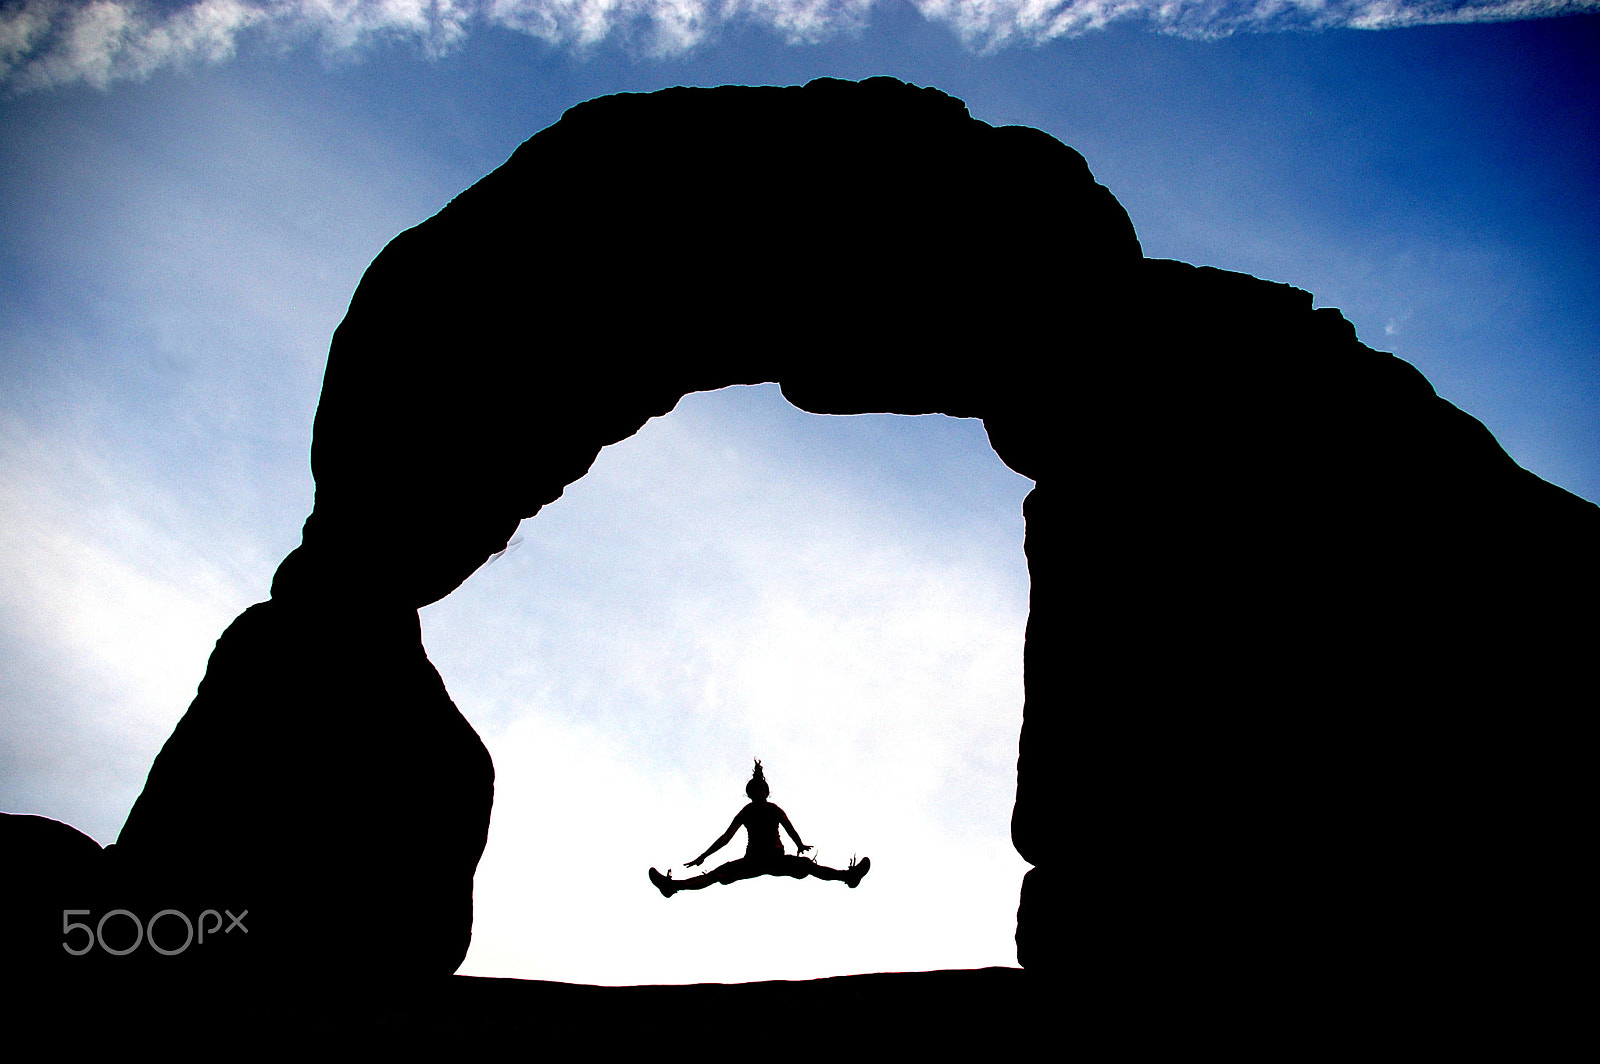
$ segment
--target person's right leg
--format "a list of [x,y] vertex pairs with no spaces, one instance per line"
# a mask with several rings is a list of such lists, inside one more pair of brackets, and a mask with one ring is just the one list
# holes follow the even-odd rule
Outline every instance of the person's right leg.
[[710,871],[683,881],[674,881],[652,868],[650,872],[651,882],[667,897],[680,890],[697,890],[714,883],[730,883],[764,874],[766,869],[754,866],[747,858],[740,858],[728,862]]

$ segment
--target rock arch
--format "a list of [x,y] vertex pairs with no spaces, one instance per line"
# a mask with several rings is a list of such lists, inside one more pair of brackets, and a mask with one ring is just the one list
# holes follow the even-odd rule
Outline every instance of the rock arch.
[[[1557,578],[1593,586],[1597,510],[1515,467],[1478,423],[1443,402],[1410,366],[1362,346],[1337,311],[1313,310],[1307,293],[1233,274],[1144,259],[1128,217],[1075,152],[1035,129],[988,127],[944,94],[883,78],[782,88],[677,89],[583,103],[373,262],[334,338],[313,440],[316,505],[272,592],[223,634],[195,703],[158,759],[117,847],[129,880],[265,901],[262,943],[287,959],[338,951],[376,970],[451,972],[470,938],[471,879],[487,830],[493,768],[421,651],[415,609],[450,592],[613,444],[693,391],[774,380],[797,407],[820,413],[938,413],[982,418],[1000,459],[1037,483],[1025,505],[1031,592],[1014,842],[1030,865],[1019,910],[1018,956],[1028,969],[1076,968],[1118,995],[1217,958],[1325,958],[1386,937],[1403,952],[1440,948],[1451,917],[1480,894],[1428,909],[1441,885],[1462,880],[1484,845],[1505,854],[1524,845],[1496,814],[1527,772],[1484,785],[1465,766],[1534,732],[1490,729],[1498,699],[1528,696],[1527,662],[1574,634],[1550,618]],[[356,935],[328,915],[352,904],[412,928],[405,941]],[[1508,610],[1530,620],[1511,635],[1483,621]],[[1433,543],[1426,566],[1405,547]]]

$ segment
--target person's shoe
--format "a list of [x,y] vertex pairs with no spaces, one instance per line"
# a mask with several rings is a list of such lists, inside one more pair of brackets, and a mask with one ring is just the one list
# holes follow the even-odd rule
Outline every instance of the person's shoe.
[[678,889],[671,879],[669,875],[664,876],[653,867],[649,871],[650,882],[656,886],[664,897],[669,897]]
[[846,881],[848,886],[853,889],[857,886],[862,878],[866,875],[870,868],[870,858],[862,858],[858,864],[853,857],[851,862],[846,871]]

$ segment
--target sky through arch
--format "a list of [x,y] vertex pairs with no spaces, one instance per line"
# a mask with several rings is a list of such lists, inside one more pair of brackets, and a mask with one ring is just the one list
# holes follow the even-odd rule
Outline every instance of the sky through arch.
[[[978,421],[928,417],[806,415],[768,385],[687,395],[676,410],[602,453],[593,470],[518,531],[513,548],[421,614],[428,653],[495,756],[498,781],[489,845],[479,871],[474,945],[462,973],[616,983],[798,978],[853,972],[1014,965],[1015,906],[1024,865],[1008,841],[1022,700],[1022,637],[1028,603],[1020,501],[1033,484],[1000,464]],[[853,855],[872,856],[875,869],[863,887],[766,879],[663,899],[647,884],[647,866],[680,867],[718,836],[741,804],[753,756],[764,759],[778,801],[825,863],[842,867]],[[742,853],[742,835],[708,866]]]

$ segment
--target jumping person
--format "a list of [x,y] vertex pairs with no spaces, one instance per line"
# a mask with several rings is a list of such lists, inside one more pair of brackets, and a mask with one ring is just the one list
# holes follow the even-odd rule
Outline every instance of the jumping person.
[[[827,880],[841,880],[854,889],[870,868],[870,859],[852,860],[846,871],[831,868],[799,855],[812,848],[803,843],[783,809],[767,801],[770,789],[765,779],[761,763],[757,759],[753,774],[745,789],[750,801],[736,816],[726,831],[698,857],[684,867],[697,867],[709,856],[727,844],[742,825],[747,833],[747,849],[744,857],[730,861],[711,871],[680,882],[663,875],[653,867],[649,871],[650,880],[666,898],[679,890],[697,890],[714,883],[726,884],[763,875],[785,876],[800,879],[810,876]],[[780,825],[787,831],[797,848],[797,855],[786,855],[779,832]]]

